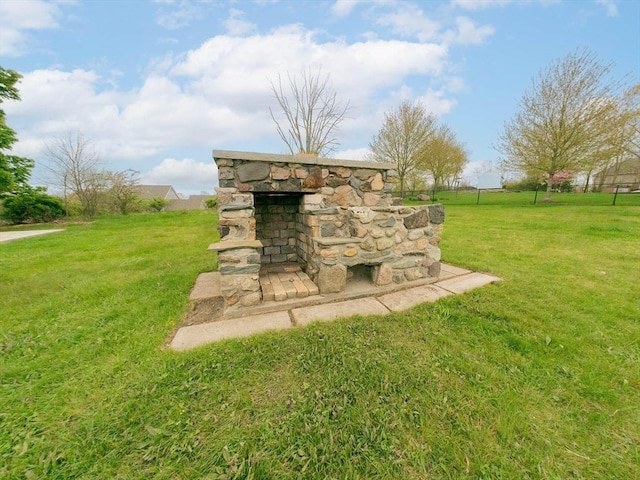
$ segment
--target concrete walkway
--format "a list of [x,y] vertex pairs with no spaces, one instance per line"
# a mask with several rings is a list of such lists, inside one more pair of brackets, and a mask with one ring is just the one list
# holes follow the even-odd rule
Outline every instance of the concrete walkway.
[[245,337],[270,330],[280,330],[304,326],[317,321],[328,321],[356,315],[381,315],[404,310],[425,302],[434,302],[440,298],[454,294],[460,294],[501,279],[491,275],[474,272],[443,263],[440,277],[436,282],[414,286],[408,283],[392,291],[380,289],[378,294],[372,292],[368,295],[356,295],[357,298],[345,299],[329,295],[306,306],[300,302],[271,302],[267,305],[253,309],[255,314],[248,310],[244,315],[235,314],[234,318],[224,318],[218,321],[180,327],[169,343],[170,348],[177,350],[186,350],[224,339]]
[[48,230],[36,230],[20,231],[4,232],[0,232],[0,243],[8,242],[14,240],[36,236],[63,231],[63,229],[50,229]]

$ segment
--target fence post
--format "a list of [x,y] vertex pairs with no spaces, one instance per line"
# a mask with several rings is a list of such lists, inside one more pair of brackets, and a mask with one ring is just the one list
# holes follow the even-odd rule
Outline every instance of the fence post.
[[536,205],[538,192],[539,186],[540,185],[536,185],[535,194],[534,198],[533,205]]
[[616,205],[616,201],[618,193],[619,185],[617,185],[616,188],[613,201],[612,205],[614,206]]
[[481,190],[482,189],[478,188],[478,192],[476,205],[479,205],[480,195]]

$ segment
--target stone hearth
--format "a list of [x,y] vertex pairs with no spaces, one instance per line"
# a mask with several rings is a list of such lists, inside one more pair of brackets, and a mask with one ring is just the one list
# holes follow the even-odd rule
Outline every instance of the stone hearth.
[[396,174],[393,164],[330,159],[307,156],[278,155],[217,150],[212,153],[219,172],[218,202],[220,242],[209,247],[218,253],[221,295],[224,299],[225,310],[296,297],[343,292],[349,277],[355,272],[367,272],[373,285],[382,286],[432,278],[434,282],[440,273],[440,252],[439,245],[444,219],[444,208],[440,205],[413,207],[395,205],[391,196],[392,180]]

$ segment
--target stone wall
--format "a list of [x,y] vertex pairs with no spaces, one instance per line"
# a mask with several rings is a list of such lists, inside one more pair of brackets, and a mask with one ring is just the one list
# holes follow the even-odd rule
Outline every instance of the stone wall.
[[298,261],[319,288],[321,293],[339,292],[344,289],[348,268],[358,265],[368,265],[375,285],[385,285],[438,276],[440,265],[439,243],[445,211],[441,205],[418,207],[393,206],[391,195],[392,182],[395,172],[391,164],[240,152],[214,151],[214,158],[218,166],[220,185],[217,189],[221,242],[211,247],[219,252],[218,262],[226,305],[254,305],[261,301],[258,273],[261,264]]
[[[440,252],[439,245],[445,213],[441,204],[420,207],[360,207],[336,208],[333,215],[325,211],[318,215],[311,212],[307,223],[318,223],[320,235],[313,237],[310,243],[313,253],[307,255],[307,272],[318,285],[321,293],[331,293],[341,291],[346,280],[347,268],[357,265],[372,266],[372,280],[375,285],[399,284],[404,282],[438,276],[440,272]],[[323,235],[323,229],[326,233],[339,231],[339,235]],[[335,230],[324,227],[331,224],[335,225]]]

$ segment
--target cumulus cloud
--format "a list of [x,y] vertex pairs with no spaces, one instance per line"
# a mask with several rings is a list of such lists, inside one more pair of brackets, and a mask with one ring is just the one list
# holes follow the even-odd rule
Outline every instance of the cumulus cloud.
[[290,25],[266,34],[258,34],[246,37],[217,36],[210,39],[198,48],[188,53],[171,71],[171,75],[192,77],[191,88],[207,97],[233,99],[235,106],[247,110],[255,109],[257,105],[269,106],[270,98],[269,79],[276,80],[279,72],[286,78],[287,72],[296,73],[308,67],[330,69],[331,81],[339,94],[352,99],[352,103],[358,103],[380,88],[396,84],[406,75],[417,74],[437,74],[445,67],[447,60],[447,50],[445,46],[434,44],[424,44],[395,40],[379,40],[351,43],[338,40],[320,43],[313,32],[306,30],[300,25]]
[[57,2],[47,2],[43,0],[24,0],[18,1],[6,0],[0,2],[0,17],[2,21],[0,25],[0,55],[13,56],[20,56],[26,53],[30,30],[53,29],[59,27],[59,23],[62,13]]
[[179,160],[174,158],[165,158],[161,163],[150,170],[141,174],[141,184],[148,184],[173,185],[176,190],[180,192],[196,193],[200,191],[213,191],[213,187],[217,184],[217,169],[214,162],[208,163],[198,162],[190,158],[187,158]]

